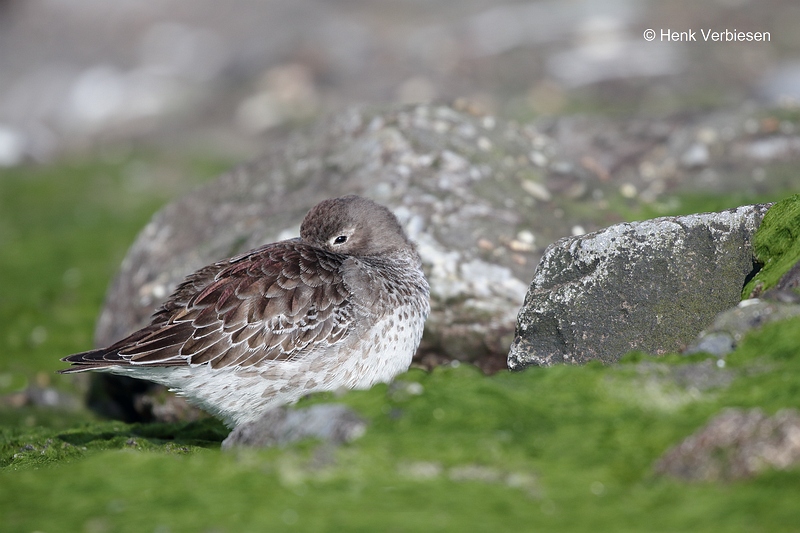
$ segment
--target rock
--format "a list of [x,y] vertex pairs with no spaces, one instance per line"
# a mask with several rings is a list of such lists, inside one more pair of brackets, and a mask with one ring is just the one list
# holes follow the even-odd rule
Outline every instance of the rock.
[[704,392],[729,386],[736,377],[735,372],[717,364],[711,358],[700,362],[680,365],[673,365],[663,364],[651,361],[645,361],[637,364],[635,368],[638,374],[646,380],[650,380],[665,384],[671,384],[690,392]]
[[685,152],[681,158],[681,163],[685,166],[691,168],[704,166],[709,162],[710,158],[708,147],[702,143],[695,143]]
[[765,292],[763,296],[764,299],[778,302],[800,304],[800,261],[797,261],[780,279],[776,285]]
[[[683,353],[689,354],[705,352],[721,358],[732,352],[748,332],[762,326],[767,323],[785,319],[800,315],[800,304],[786,303],[754,298],[743,301],[735,307],[721,312],[709,327],[703,330]],[[777,291],[773,294],[784,294]]]
[[687,348],[686,353],[707,352],[721,358],[733,351],[747,332],[768,323],[800,315],[800,250],[796,236],[800,228],[800,195],[793,195],[775,204],[766,215],[753,241],[757,261],[765,265],[745,287],[744,293],[752,296],[735,307],[718,315],[711,326],[700,333],[697,339]]
[[708,332],[710,333],[701,332],[700,336],[683,352],[688,355],[696,353],[707,353],[715,356],[721,358],[734,350],[736,346],[736,342],[733,335],[722,332]]
[[28,385],[24,390],[6,395],[0,396],[0,405],[18,408],[25,406],[30,406],[50,408],[54,408],[66,411],[76,411],[82,407],[82,403],[78,397],[51,387],[41,387],[37,385]]
[[302,440],[312,438],[335,444],[350,442],[362,436],[366,430],[367,422],[346,406],[333,404],[322,404],[303,409],[294,409],[278,408],[268,412],[255,422],[246,423],[236,427],[222,443],[222,449],[230,449],[236,447],[261,447],[282,446]]
[[742,288],[754,268],[751,239],[769,205],[755,205],[714,213],[661,218],[640,222],[619,224],[591,234],[562,239],[549,247],[537,268],[518,318],[516,336],[508,355],[508,367],[515,370],[530,365],[547,366],[557,363],[583,363],[593,359],[611,363],[632,349],[659,354],[683,349],[715,315],[740,301]]
[[737,369],[729,368],[712,357],[696,362],[677,365],[663,362],[653,357],[642,357],[640,361],[633,364],[616,365],[607,375],[603,382],[603,390],[613,397],[635,404],[646,411],[655,410],[666,413],[674,413],[690,405],[706,401],[718,396],[719,392],[729,387],[741,374]]
[[769,468],[784,470],[800,463],[800,413],[793,409],[782,410],[772,416],[767,416],[759,409],[744,410],[740,409],[727,409],[714,418],[704,427],[664,454],[655,465],[656,473],[690,481],[726,481],[751,477]]
[[134,420],[155,421],[162,423],[173,423],[199,420],[208,415],[190,404],[184,397],[173,394],[163,387],[153,387],[148,383],[147,393],[135,395],[133,399],[135,411],[138,416],[133,417]]

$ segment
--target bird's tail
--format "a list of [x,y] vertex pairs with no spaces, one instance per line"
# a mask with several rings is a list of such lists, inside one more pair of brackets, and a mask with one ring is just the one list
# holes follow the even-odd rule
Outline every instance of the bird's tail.
[[114,366],[125,364],[125,360],[121,358],[116,350],[111,350],[107,348],[103,348],[77,353],[60,359],[73,365],[69,368],[59,370],[58,373],[64,374],[81,372],[91,370],[97,370]]

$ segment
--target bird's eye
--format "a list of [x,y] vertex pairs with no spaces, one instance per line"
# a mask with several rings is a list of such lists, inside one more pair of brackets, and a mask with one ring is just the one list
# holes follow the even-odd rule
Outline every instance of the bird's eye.
[[333,242],[336,245],[343,244],[346,242],[348,237],[345,235],[340,235],[335,238]]

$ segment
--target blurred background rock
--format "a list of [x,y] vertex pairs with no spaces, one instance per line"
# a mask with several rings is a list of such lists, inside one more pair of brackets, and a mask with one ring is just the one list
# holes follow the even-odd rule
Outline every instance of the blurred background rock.
[[[221,3],[208,0],[120,1],[4,0],[0,2],[0,165],[49,160],[62,153],[89,150],[101,143],[122,146],[132,142],[240,159],[260,154],[266,135],[352,103],[467,99],[476,109],[524,121],[537,116],[581,112],[634,115],[664,115],[755,103],[788,105],[800,97],[800,6],[792,0],[734,0],[655,2],[636,0],[571,0],[567,1],[421,0],[233,0]],[[700,28],[771,32],[769,43],[701,43]],[[698,43],[646,42],[641,34],[646,29],[696,30]]]

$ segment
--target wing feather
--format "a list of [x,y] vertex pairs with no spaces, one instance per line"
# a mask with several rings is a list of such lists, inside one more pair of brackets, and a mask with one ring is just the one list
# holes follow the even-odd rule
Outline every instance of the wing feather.
[[350,329],[354,317],[346,310],[350,295],[340,271],[344,257],[306,245],[296,239],[266,246],[236,258],[209,266],[188,277],[156,313],[150,325],[108,348],[73,355],[63,359],[74,364],[67,372],[114,365],[159,366],[178,366],[208,364],[213,368],[260,365],[270,361],[289,360],[340,341]]

